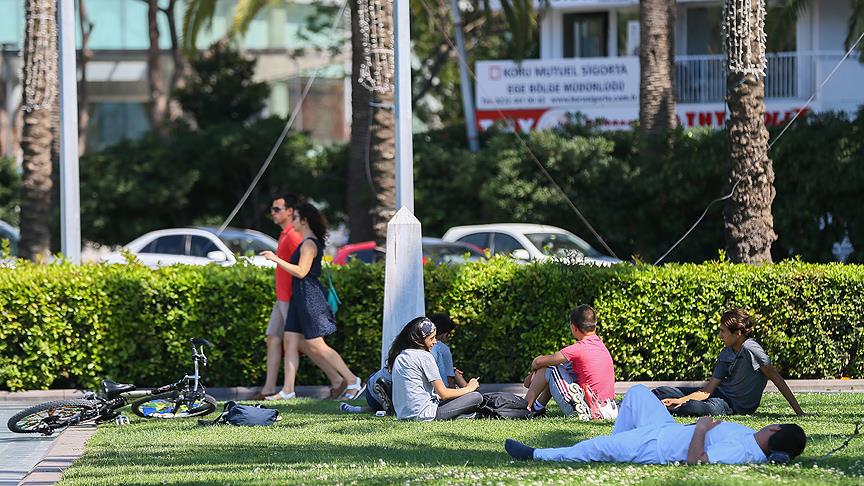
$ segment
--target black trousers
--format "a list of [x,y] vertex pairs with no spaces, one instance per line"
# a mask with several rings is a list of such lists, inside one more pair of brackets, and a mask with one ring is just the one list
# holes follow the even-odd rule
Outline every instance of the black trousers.
[[[673,415],[680,416],[697,416],[699,417],[708,415],[715,416],[730,415],[735,413],[732,406],[722,394],[715,390],[707,400],[690,400],[677,408],[670,411]],[[651,390],[660,400],[667,398],[681,398],[694,392],[701,390],[701,388],[689,387],[680,387],[662,386]]]
[[457,417],[460,415],[475,412],[481,404],[483,400],[482,394],[475,391],[447,401],[438,404],[435,420],[449,420]]

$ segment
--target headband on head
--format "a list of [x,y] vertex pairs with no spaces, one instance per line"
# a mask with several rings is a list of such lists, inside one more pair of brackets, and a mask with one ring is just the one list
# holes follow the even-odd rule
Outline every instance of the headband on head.
[[436,327],[434,323],[428,318],[424,318],[419,324],[419,328],[422,334],[423,338],[425,338],[436,333]]

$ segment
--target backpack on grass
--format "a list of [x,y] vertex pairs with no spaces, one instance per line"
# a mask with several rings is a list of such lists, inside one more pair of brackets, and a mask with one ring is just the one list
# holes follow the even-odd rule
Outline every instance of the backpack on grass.
[[483,393],[483,401],[477,411],[478,417],[483,418],[516,419],[524,419],[531,418],[532,414],[528,409],[528,404],[525,399],[512,393],[504,392]]
[[254,406],[237,404],[233,401],[228,401],[225,405],[222,413],[215,420],[209,421],[199,419],[199,425],[207,426],[221,424],[227,424],[239,426],[266,426],[274,424],[278,417],[278,410],[266,408],[261,406]]

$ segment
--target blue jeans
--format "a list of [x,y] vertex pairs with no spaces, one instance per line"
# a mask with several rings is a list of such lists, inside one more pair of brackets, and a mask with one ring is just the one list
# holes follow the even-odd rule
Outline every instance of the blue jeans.
[[[671,410],[672,414],[678,416],[695,416],[699,417],[708,415],[717,416],[730,415],[734,413],[733,408],[726,397],[716,389],[707,400],[690,400],[675,409]],[[666,398],[681,398],[694,392],[701,390],[701,388],[689,387],[681,387],[681,388],[666,386],[662,386],[651,390],[658,399],[662,400]]]
[[448,420],[456,418],[460,415],[475,412],[483,402],[483,396],[478,392],[474,391],[453,399],[439,403],[436,414],[435,420]]

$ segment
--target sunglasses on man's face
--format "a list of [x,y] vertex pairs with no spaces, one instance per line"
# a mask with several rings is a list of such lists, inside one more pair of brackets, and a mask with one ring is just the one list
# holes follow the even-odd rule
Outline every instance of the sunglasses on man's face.
[[273,213],[277,213],[288,208],[284,207],[280,207],[274,206],[270,208],[270,212]]

